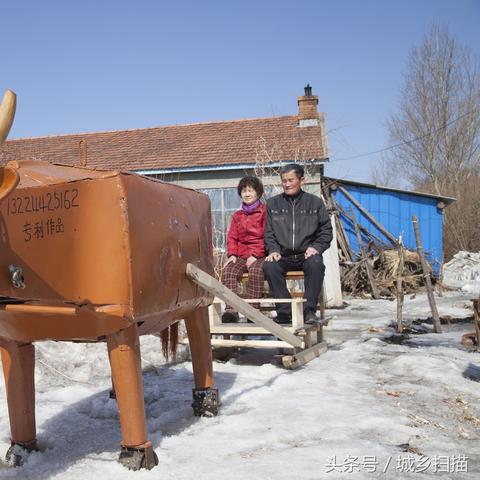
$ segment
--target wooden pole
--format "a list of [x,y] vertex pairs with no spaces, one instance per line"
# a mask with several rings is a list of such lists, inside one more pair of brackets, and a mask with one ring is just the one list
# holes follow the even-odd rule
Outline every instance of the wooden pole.
[[[386,243],[386,242],[375,235],[366,228],[361,225],[359,225],[360,230],[366,235],[367,235],[378,244],[381,245],[385,246],[387,249],[390,245]],[[343,207],[334,200],[334,205],[335,207],[345,219],[349,220],[352,224],[354,223],[351,217]]]
[[397,275],[397,286],[396,290],[397,306],[397,329],[398,333],[403,333],[403,304],[404,300],[403,283],[404,256],[403,247],[401,239],[400,238],[398,247],[399,259],[399,263]]
[[444,260],[443,251],[442,253],[440,266],[439,273],[439,278],[436,284],[437,290],[439,297],[443,297],[443,277],[444,279],[443,270]]
[[345,234],[342,223],[338,215],[335,215],[335,219],[337,231],[337,240],[341,250],[344,256],[347,261],[352,261],[352,256],[350,247],[348,243],[348,240]]
[[361,255],[364,259],[367,273],[367,277],[368,277],[372,292],[373,299],[379,299],[380,297],[376,284],[375,285],[373,270],[371,264],[369,263],[367,253],[363,246],[363,243],[358,223],[356,221],[355,215],[352,209],[351,214],[354,222],[354,226],[359,245],[359,251]]
[[432,285],[430,275],[430,270],[424,257],[423,248],[420,236],[420,231],[417,217],[413,215],[412,219],[415,235],[418,255],[419,255],[425,281],[426,288],[433,319],[434,327],[436,333],[442,333],[442,330],[438,312],[434,298]]
[[474,321],[475,331],[477,338],[477,351],[480,351],[480,299],[474,299],[473,301],[474,313]]
[[389,239],[391,243],[395,246],[397,245],[397,239],[380,224],[361,204],[344,188],[338,185],[338,189],[364,214],[377,228],[379,230]]

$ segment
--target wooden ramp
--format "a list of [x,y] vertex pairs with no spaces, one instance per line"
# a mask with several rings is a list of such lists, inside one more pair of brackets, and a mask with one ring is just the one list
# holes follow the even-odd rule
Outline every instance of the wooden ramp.
[[[190,279],[215,296],[214,306],[219,317],[219,299],[230,306],[254,323],[221,324],[219,320],[211,322],[211,335],[240,336],[240,339],[212,339],[212,345],[232,346],[264,348],[286,348],[292,350],[291,354],[282,356],[282,362],[285,367],[293,369],[305,364],[327,350],[327,345],[323,338],[323,327],[328,321],[323,321],[313,325],[303,325],[302,307],[303,299],[261,299],[260,303],[277,302],[283,301],[292,303],[293,322],[291,327],[283,326],[276,323],[226,287],[217,280],[194,265],[189,263],[186,267],[186,274]],[[249,335],[273,335],[280,340],[252,340],[244,337]],[[259,299],[249,301],[259,303]]]

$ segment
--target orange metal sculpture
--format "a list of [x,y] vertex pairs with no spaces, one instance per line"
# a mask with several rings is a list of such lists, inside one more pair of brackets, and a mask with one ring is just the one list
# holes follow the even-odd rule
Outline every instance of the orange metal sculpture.
[[[34,161],[8,162],[1,172],[0,203],[0,347],[5,379],[11,430],[11,445],[6,458],[13,465],[21,464],[25,455],[36,448],[34,369],[34,342],[42,340],[85,341],[105,341],[107,346],[120,417],[122,445],[119,461],[129,468],[151,468],[159,462],[147,437],[139,347],[139,335],[163,331],[184,318],[191,351],[195,383],[193,407],[196,415],[216,415],[218,407],[218,392],[213,388],[211,352],[207,308],[212,299],[210,295],[188,279],[185,273],[186,263],[193,263],[208,272],[212,271],[210,207],[208,197],[200,193],[129,173],[63,166]],[[6,138],[15,112],[15,95],[7,92],[0,109],[0,142]]]

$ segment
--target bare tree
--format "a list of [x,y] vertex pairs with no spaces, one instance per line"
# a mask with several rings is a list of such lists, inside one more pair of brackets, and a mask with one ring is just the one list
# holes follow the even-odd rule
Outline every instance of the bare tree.
[[[256,142],[255,149],[255,159],[254,174],[264,182],[265,178],[278,177],[282,167],[278,166],[273,167],[271,163],[275,164],[278,158],[285,158],[284,150],[284,146],[293,143],[289,137],[283,137],[277,136],[272,140],[268,141],[263,137],[259,137]],[[290,158],[284,163],[298,163],[304,167],[306,183],[311,182],[318,174],[316,166],[313,159],[308,158],[306,152],[312,149],[312,143],[304,143],[296,148],[294,152],[289,152]],[[278,184],[274,185],[270,195],[279,194],[282,190],[278,179]]]
[[457,198],[456,206],[446,209],[445,222],[445,254],[447,258],[460,249],[480,249],[478,240],[479,222],[478,209],[480,190],[479,186],[480,152],[480,76],[478,59],[472,57],[468,49],[462,46],[449,33],[446,27],[434,25],[420,47],[412,49],[397,112],[387,122],[392,148],[388,162],[400,168],[403,176],[417,189],[440,195],[451,196]]
[[379,186],[390,187],[401,187],[401,177],[399,174],[400,169],[398,165],[391,161],[389,157],[383,156],[378,164],[373,166],[370,173],[371,178],[372,182]]
[[464,250],[473,252],[480,251],[480,222],[479,218],[480,206],[480,173],[471,171],[470,175],[465,175],[464,181],[460,182],[460,187],[454,195],[457,200],[447,208],[444,229],[444,249],[446,260],[450,259],[458,250]]

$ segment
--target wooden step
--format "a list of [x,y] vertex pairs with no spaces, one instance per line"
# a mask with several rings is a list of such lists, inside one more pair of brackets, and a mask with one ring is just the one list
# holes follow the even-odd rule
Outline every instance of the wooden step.
[[[254,324],[244,323],[225,323],[218,325],[218,324],[210,326],[210,333],[216,335],[220,334],[243,335],[273,335],[272,332],[262,327],[258,326]],[[286,330],[293,333],[293,329],[291,325],[280,325]]]

